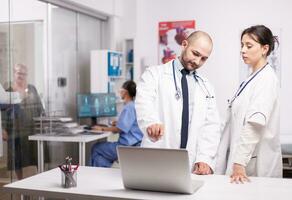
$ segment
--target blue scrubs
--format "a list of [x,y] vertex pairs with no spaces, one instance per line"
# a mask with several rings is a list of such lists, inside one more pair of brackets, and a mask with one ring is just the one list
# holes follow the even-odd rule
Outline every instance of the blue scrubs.
[[111,167],[113,162],[117,159],[117,155],[116,148],[118,145],[127,146],[140,146],[143,135],[141,131],[138,126],[135,108],[133,101],[126,103],[118,119],[117,126],[121,131],[120,132],[119,138],[117,142],[105,142],[97,143],[92,147],[91,152],[91,157],[89,165],[93,166],[102,167]]

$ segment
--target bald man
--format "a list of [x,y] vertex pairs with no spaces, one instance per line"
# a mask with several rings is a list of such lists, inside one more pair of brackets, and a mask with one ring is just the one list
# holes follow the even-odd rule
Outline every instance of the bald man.
[[137,118],[139,126],[144,135],[142,142],[142,146],[147,147],[160,148],[187,149],[189,154],[190,164],[193,173],[203,175],[212,173],[215,165],[215,157],[220,138],[220,125],[215,96],[213,88],[207,79],[198,74],[197,71],[208,59],[212,51],[213,45],[211,37],[206,33],[202,31],[195,31],[187,39],[182,41],[181,50],[181,55],[177,58],[162,65],[154,66],[147,68],[143,74],[137,88],[136,105]]

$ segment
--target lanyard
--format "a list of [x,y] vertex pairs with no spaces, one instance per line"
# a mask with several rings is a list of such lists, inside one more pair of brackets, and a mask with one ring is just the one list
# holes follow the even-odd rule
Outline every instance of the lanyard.
[[266,64],[258,71],[246,82],[247,83],[243,82],[241,83],[239,88],[236,92],[234,96],[230,102],[229,104],[231,108],[231,105],[233,102],[241,93],[250,82],[268,65],[268,63]]

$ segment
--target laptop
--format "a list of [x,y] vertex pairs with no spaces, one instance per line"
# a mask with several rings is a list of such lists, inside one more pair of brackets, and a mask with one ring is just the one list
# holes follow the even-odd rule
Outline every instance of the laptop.
[[184,149],[168,149],[152,148],[132,147],[118,146],[117,148],[118,156],[124,187],[128,189],[146,190],[151,191],[167,192],[178,193],[191,194],[198,190],[203,184],[203,180],[191,180],[191,172],[189,163],[188,152]]

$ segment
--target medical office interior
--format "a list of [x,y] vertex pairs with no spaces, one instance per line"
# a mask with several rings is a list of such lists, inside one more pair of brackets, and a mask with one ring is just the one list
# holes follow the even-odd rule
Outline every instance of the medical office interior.
[[[290,77],[292,73],[291,63],[292,41],[291,11],[292,2],[287,0],[248,0],[242,1],[222,0],[218,1],[208,0],[203,1],[193,0],[52,0],[0,0],[0,90],[1,94],[2,130],[7,129],[2,123],[9,121],[13,123],[13,118],[3,118],[3,113],[7,106],[11,108],[20,103],[21,94],[6,91],[15,80],[16,71],[27,77],[27,83],[34,89],[39,101],[39,109],[37,113],[27,113],[27,116],[33,116],[34,128],[27,133],[26,137],[39,133],[48,134],[55,131],[57,126],[62,126],[63,133],[74,135],[78,134],[82,125],[92,125],[92,123],[108,124],[116,119],[123,105],[122,101],[119,96],[119,89],[125,80],[134,80],[137,84],[141,75],[148,66],[160,64],[158,28],[158,22],[195,20],[195,30],[203,30],[211,35],[214,45],[212,54],[205,65],[199,70],[214,84],[220,116],[224,120],[227,102],[242,80],[242,72],[246,66],[242,63],[240,55],[240,34],[243,29],[252,25],[263,24],[270,27],[272,31],[278,35],[280,44],[276,58],[277,73],[281,86],[280,90],[281,102],[280,130],[284,167],[284,177],[288,178],[292,177],[292,139],[291,115],[292,111],[291,101],[292,93],[291,87],[292,81]],[[0,146],[0,187],[7,184],[40,172],[36,165],[25,167],[20,175],[17,171],[16,162],[11,160],[15,152],[5,135],[3,131]],[[78,143],[47,141],[44,145],[43,172],[53,168],[63,163],[68,154],[74,162],[80,162],[79,148]],[[92,113],[84,104],[93,102],[92,98],[99,98],[107,103],[110,110],[106,113]],[[86,143],[84,163],[88,162],[91,146],[97,141],[91,141]],[[20,196],[5,193],[0,190],[0,199],[16,199]],[[102,140],[117,141],[117,135],[110,135]],[[24,120],[19,122],[20,127],[27,128]],[[30,140],[29,145],[37,145],[38,140]],[[32,152],[35,160],[39,159],[38,152]],[[115,63],[115,67],[109,66],[108,61]],[[12,134],[16,135],[15,130],[9,127]],[[115,167],[120,167],[115,162]]]

